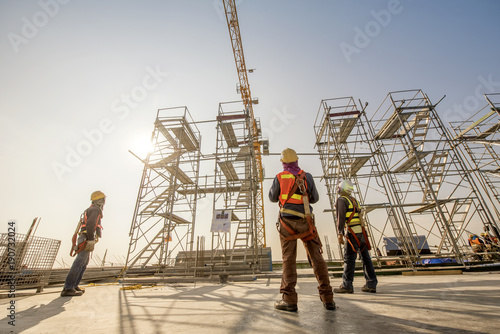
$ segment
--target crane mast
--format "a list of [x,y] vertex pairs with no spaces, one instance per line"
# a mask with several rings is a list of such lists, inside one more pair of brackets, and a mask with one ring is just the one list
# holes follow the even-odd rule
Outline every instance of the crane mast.
[[252,99],[248,79],[241,38],[235,0],[223,0],[224,8],[232,46],[236,67],[239,79],[240,91],[244,107],[250,118],[251,130],[253,137],[253,145],[254,175],[251,176],[257,180],[260,185],[256,192],[255,200],[256,212],[255,218],[256,238],[256,242],[258,246],[266,247],[265,227],[263,193],[263,172],[260,136],[260,130],[255,119],[253,111]]

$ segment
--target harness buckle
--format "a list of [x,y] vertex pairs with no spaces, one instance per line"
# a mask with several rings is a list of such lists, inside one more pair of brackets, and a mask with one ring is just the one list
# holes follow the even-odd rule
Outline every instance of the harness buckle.
[[297,179],[296,181],[298,188],[301,193],[301,194],[305,194],[306,192],[306,188],[305,184],[304,179]]

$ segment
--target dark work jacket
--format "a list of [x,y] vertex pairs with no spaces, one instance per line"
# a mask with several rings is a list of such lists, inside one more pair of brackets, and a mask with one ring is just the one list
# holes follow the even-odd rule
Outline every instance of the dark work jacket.
[[337,223],[337,228],[338,234],[344,234],[344,230],[346,221],[346,216],[347,210],[349,206],[348,200],[344,198],[340,196],[339,196],[336,202]]
[[[309,203],[316,203],[319,199],[319,195],[316,187],[315,186],[314,181],[312,175],[306,172],[306,178],[305,178],[307,185],[307,192],[309,196]],[[279,202],[280,192],[281,194],[280,184],[278,180],[277,176],[273,179],[273,183],[269,191],[269,198],[271,202]],[[297,211],[301,213],[305,213],[303,204],[295,204],[287,203],[283,206],[287,209]],[[287,217],[298,217],[293,215],[285,213],[281,213],[282,216]],[[310,211],[313,212],[312,206],[310,206]],[[296,193],[300,193],[299,189],[297,189]]]
[[97,205],[92,205],[85,211],[87,218],[86,226],[81,228],[80,232],[86,231],[85,235],[86,235],[87,240],[94,240],[95,233],[99,237],[101,237],[101,229],[100,224],[101,226],[102,211]]

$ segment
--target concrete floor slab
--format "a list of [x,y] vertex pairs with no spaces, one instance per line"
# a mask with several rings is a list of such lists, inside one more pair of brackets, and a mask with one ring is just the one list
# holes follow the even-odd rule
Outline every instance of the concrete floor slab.
[[[377,294],[362,293],[363,277],[355,277],[355,294],[335,294],[336,311],[326,311],[318,298],[315,278],[299,278],[297,289],[299,296],[299,311],[294,314],[273,309],[273,301],[280,299],[279,290],[280,280],[275,278],[261,279],[251,282],[238,282],[223,284],[174,284],[143,288],[139,290],[120,290],[120,285],[90,286],[82,297],[59,297],[60,288],[50,287],[41,294],[16,299],[15,327],[8,325],[9,299],[0,299],[0,309],[4,310],[0,323],[0,333],[108,333],[299,333],[498,333],[500,308],[500,272],[437,276],[380,276]],[[341,279],[334,278],[331,285],[338,286]]]

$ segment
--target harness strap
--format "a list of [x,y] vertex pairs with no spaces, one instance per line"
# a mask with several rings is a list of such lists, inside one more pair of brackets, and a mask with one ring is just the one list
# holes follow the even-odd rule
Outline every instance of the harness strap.
[[[87,210],[85,210],[83,214],[81,216],[75,232],[72,238],[72,246],[70,252],[70,256],[73,257],[75,256],[82,251],[83,251],[87,244],[87,240],[78,245],[77,244],[78,235],[83,234],[88,232],[86,230],[80,231],[78,231],[82,228],[85,228],[87,224]],[[103,229],[100,223],[100,219],[102,218],[102,210],[101,213],[98,215],[94,230],[94,234],[98,227],[102,229]]]
[[[354,238],[357,244],[359,249],[361,249],[361,243],[359,239],[356,235],[351,228],[352,227],[347,226],[347,228],[349,232]],[[347,239],[352,248],[355,253],[356,251],[356,250],[354,246],[351,242],[349,238],[347,236]]]
[[[354,215],[358,209],[357,203],[354,199],[349,196],[347,196],[353,204],[353,211],[348,219],[345,224],[346,228],[353,237],[358,245],[358,248],[361,248],[361,243],[360,241],[350,226],[348,225],[354,216]],[[365,241],[365,245],[369,251],[370,249],[371,251],[371,246],[367,235],[366,230],[363,225],[363,224],[360,223],[362,231]],[[356,252],[355,247],[351,242],[348,237],[347,239],[352,248],[354,252]]]
[[280,207],[280,212],[282,213],[286,213],[294,215],[302,218],[306,218],[306,215],[300,212],[282,207],[281,209]]
[[278,228],[278,232],[287,240],[295,240],[300,238],[304,243],[310,240],[315,239],[318,235],[317,231],[314,225],[313,217],[310,211],[308,195],[306,191],[305,184],[305,172],[304,172],[297,175],[295,184],[291,189],[284,204],[289,200],[296,191],[298,187],[303,195],[304,214],[301,213],[294,210],[286,209],[282,205],[279,212],[291,214],[297,216],[301,218],[306,218],[308,225],[308,230],[302,233],[298,233],[290,226],[285,222],[281,218],[281,214],[279,220],[281,224],[290,234],[289,236],[283,236]]

